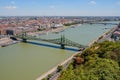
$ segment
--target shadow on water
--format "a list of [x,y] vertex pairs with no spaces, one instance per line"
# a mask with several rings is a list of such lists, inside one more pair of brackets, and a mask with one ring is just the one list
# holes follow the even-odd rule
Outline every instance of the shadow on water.
[[[59,46],[48,44],[42,43],[32,42],[31,41],[27,42],[27,43],[36,45],[41,46],[49,47],[59,49],[61,49],[61,47]],[[75,52],[79,50],[78,49],[70,48],[66,48],[63,50],[75,51]]]

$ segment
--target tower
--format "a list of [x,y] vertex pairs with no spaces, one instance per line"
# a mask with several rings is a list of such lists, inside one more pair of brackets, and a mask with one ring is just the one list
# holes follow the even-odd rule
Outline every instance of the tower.
[[61,49],[65,49],[65,36],[63,35],[61,35]]

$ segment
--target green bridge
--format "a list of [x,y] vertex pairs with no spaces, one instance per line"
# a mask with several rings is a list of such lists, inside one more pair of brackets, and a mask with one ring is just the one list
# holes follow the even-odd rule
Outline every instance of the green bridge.
[[27,40],[32,40],[43,41],[55,44],[61,45],[61,49],[65,49],[65,45],[66,46],[76,47],[80,49],[83,49],[89,46],[85,46],[78,43],[72,41],[64,37],[66,36],[62,35],[60,36],[62,37],[55,39],[45,39],[39,38],[35,36],[31,36],[26,34],[26,32],[22,33],[21,35],[17,35],[14,37],[21,38],[23,42],[27,42]]

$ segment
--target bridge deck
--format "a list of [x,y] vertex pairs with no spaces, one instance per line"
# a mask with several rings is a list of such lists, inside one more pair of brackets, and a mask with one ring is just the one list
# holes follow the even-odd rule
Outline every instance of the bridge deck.
[[61,38],[53,39],[46,39],[38,38],[33,36],[29,36],[25,35],[27,36],[19,35],[15,37],[17,37],[23,39],[32,40],[43,41],[55,44],[61,45],[62,44],[66,46],[76,47],[81,48],[86,48],[87,46],[82,45],[78,43],[72,41],[68,39],[63,36]]

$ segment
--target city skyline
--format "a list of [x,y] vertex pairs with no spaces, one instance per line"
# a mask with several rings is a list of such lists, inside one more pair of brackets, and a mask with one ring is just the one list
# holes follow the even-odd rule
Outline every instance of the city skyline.
[[119,11],[120,4],[120,0],[0,0],[0,16],[120,16],[120,9]]

